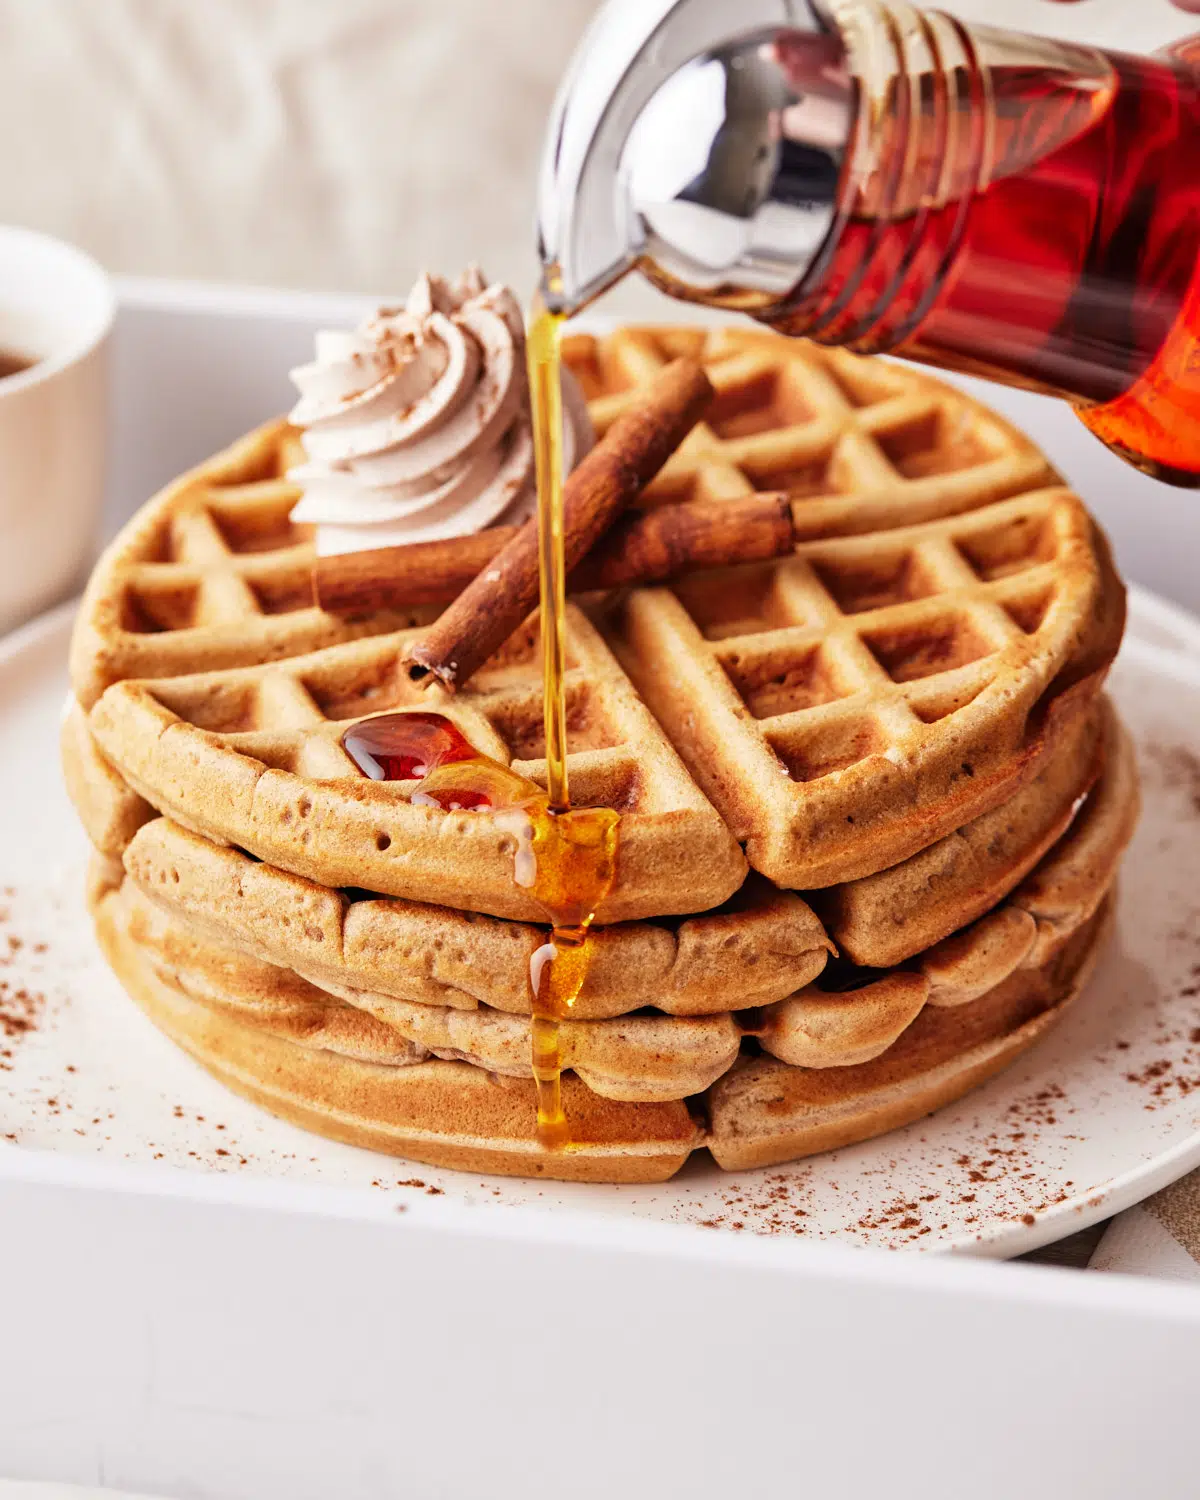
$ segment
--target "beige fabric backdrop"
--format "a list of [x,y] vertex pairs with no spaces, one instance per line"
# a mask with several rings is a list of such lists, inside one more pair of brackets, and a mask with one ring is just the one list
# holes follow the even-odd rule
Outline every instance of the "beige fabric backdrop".
[[[532,187],[541,134],[557,79],[597,0],[0,0],[0,218],[39,227],[77,241],[114,270],[395,295],[423,265],[450,271],[472,256],[525,292],[533,280]],[[1070,7],[1039,0],[952,0],[949,6],[968,18],[1149,47],[1198,27],[1200,20],[1179,16],[1165,0],[1090,0]]]
[[467,256],[483,255],[493,276],[528,278],[531,258],[532,172],[553,87],[594,7],[594,0],[1,0],[0,34],[0,217],[71,237],[115,270],[376,292],[406,285],[423,263],[452,270]]

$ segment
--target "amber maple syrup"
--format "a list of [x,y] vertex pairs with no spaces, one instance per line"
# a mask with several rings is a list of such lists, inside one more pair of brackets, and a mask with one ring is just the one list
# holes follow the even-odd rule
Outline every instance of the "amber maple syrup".
[[545,789],[478,751],[449,718],[435,712],[398,712],[363,720],[345,733],[342,744],[363,773],[375,779],[419,781],[411,801],[451,812],[490,811],[504,818],[517,839],[514,878],[529,889],[551,924],[547,940],[536,952],[531,967],[531,1066],[536,1085],[539,1141],[548,1148],[568,1147],[571,1135],[562,1104],[559,1029],[580,994],[587,975],[593,919],[615,878],[619,815],[608,808],[571,809],[567,762],[566,665],[566,602],[563,522],[562,427],[559,338],[562,319],[535,303],[527,340],[537,480],[546,785]]
[[[447,812],[491,812],[498,816],[515,839],[514,877],[544,910],[552,925],[547,943],[536,951],[531,969],[532,1013],[531,1060],[538,1091],[538,1133],[543,1144],[559,1148],[569,1143],[569,1131],[561,1103],[558,1024],[567,1015],[583,987],[588,965],[588,934],[598,905],[612,885],[615,869],[618,814],[608,808],[571,810],[552,800],[551,792],[477,750],[452,720],[437,712],[400,712],[380,715],[353,725],[342,737],[344,748],[364,774],[376,780],[419,781],[410,801]],[[565,788],[565,756],[560,762],[561,780],[555,783],[560,795]]]
[[[1066,397],[1094,433],[1137,466],[1177,483],[1200,485],[1200,38],[1144,59],[1022,38],[895,5],[904,22],[885,38],[866,9],[849,12],[850,59],[861,34],[859,81],[871,107],[861,110],[856,149],[839,189],[838,220],[817,264],[787,301],[760,314],[780,330],[867,352],[884,351]],[[891,45],[882,74],[869,67]]]

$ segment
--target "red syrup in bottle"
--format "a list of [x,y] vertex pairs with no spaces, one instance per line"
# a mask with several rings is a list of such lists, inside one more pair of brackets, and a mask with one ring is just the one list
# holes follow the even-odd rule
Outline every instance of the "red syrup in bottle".
[[817,262],[785,301],[757,312],[778,330],[869,353],[886,352],[1067,398],[1097,437],[1138,467],[1170,482],[1200,486],[1200,37],[1145,59],[976,27],[907,6],[871,4],[849,9],[841,24],[860,99],[854,144],[839,187],[838,217]]

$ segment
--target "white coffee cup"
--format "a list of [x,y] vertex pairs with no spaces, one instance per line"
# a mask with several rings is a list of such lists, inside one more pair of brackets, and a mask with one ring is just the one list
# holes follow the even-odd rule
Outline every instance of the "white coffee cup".
[[113,291],[105,273],[92,259],[70,245],[24,228],[0,226],[0,352],[32,360],[28,367],[0,377],[0,633],[68,595],[78,585],[94,553],[104,491],[107,417],[107,347],[115,310]]

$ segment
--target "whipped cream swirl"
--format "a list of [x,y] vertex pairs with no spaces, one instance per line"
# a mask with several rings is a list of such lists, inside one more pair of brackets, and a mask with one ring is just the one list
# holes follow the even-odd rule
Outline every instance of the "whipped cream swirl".
[[[478,267],[471,267],[457,283],[424,274],[403,308],[381,307],[355,330],[318,332],[315,361],[290,372],[301,397],[289,419],[302,429],[307,462],[288,474],[304,490],[291,518],[316,527],[317,553],[326,555],[448,538],[526,519],[534,509],[535,481],[523,320],[514,295],[503,285],[488,285]],[[563,369],[564,467],[569,472],[594,438],[582,393],[570,373]]]

